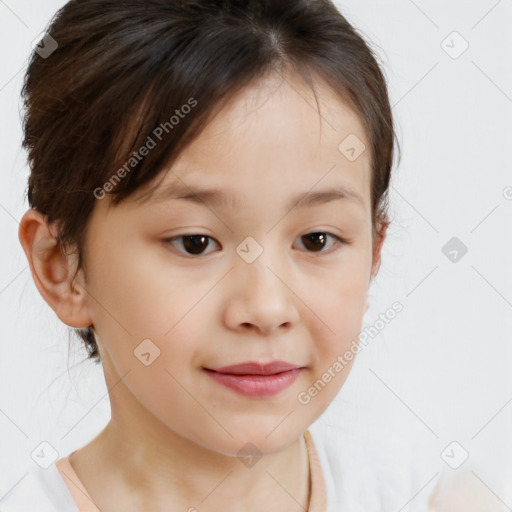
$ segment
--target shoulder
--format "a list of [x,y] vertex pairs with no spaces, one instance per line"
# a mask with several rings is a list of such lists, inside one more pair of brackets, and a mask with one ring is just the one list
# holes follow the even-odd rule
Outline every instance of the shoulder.
[[334,426],[318,420],[309,428],[322,466],[328,501],[328,512],[343,510],[347,512],[366,512],[370,510],[388,510],[398,509],[415,496],[408,506],[409,512],[425,512],[427,497],[418,493],[425,485],[425,475],[420,471],[421,465],[415,455],[414,447],[398,439],[379,440],[369,436],[342,429],[339,425]]
[[484,467],[470,462],[461,468],[455,469],[444,469],[441,474],[432,493],[429,498],[428,512],[447,512],[454,511],[474,512],[486,510],[496,512],[506,512],[511,510],[502,499],[510,495],[508,482],[505,477],[497,473],[493,474],[492,484],[486,476],[486,483],[478,476]]
[[79,512],[63,479],[54,463],[45,470],[38,466],[32,467],[20,477],[0,500],[0,512],[31,512],[37,510],[37,512]]

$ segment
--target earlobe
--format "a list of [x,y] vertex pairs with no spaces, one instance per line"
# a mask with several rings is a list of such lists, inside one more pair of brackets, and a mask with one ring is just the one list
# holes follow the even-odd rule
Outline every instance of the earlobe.
[[87,306],[86,293],[82,286],[73,284],[72,280],[76,267],[76,259],[75,254],[65,254],[57,244],[55,237],[55,227],[48,224],[46,216],[32,208],[25,213],[20,222],[18,233],[18,237],[27,258],[35,285],[44,299],[55,312],[61,321],[72,327],[87,327],[92,323]]

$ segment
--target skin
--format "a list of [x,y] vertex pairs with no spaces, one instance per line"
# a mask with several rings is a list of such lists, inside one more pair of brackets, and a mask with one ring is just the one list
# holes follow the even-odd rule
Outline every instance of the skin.
[[[60,252],[54,243],[55,226],[48,226],[42,215],[30,209],[21,220],[19,234],[38,290],[64,323],[75,328],[94,325],[111,402],[112,419],[98,436],[71,456],[70,462],[98,507],[104,511],[136,511],[150,503],[153,512],[173,510],[295,512],[307,510],[309,471],[303,433],[331,403],[347,377],[353,360],[306,405],[299,403],[297,395],[310,387],[350,346],[361,330],[369,284],[379,268],[381,244],[372,245],[370,197],[371,153],[367,150],[351,162],[337,148],[342,140],[353,132],[370,148],[361,120],[329,89],[319,81],[317,91],[322,117],[318,115],[312,90],[292,74],[285,80],[275,76],[250,86],[228,104],[193,143],[182,152],[157,189],[173,184],[219,188],[239,195],[240,205],[208,205],[181,200],[136,202],[138,195],[112,208],[107,197],[97,201],[86,233],[85,256],[88,272],[71,281],[77,254]],[[213,381],[203,368],[253,361],[269,361],[279,359],[305,367],[291,386],[272,398],[247,398]],[[362,204],[345,198],[302,209],[285,207],[292,197],[332,186],[345,184],[360,196]],[[188,254],[181,238],[165,243],[162,239],[200,233],[211,237],[199,255]],[[133,353],[147,337],[160,349],[160,355],[147,367]],[[249,264],[235,250],[250,235],[264,249],[261,255]],[[263,455],[254,466],[246,467],[236,455],[249,440]],[[325,246],[304,239],[304,235],[314,232],[331,233],[350,241],[343,245],[328,235]]]

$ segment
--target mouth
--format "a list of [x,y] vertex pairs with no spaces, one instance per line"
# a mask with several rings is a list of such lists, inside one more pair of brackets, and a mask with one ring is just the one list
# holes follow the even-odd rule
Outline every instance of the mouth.
[[206,368],[209,370],[214,371],[219,373],[239,375],[274,375],[283,372],[299,368],[301,366],[283,361],[273,361],[268,363],[256,362],[244,362],[239,364],[214,368]]
[[215,368],[203,368],[204,371],[216,382],[242,395],[253,398],[265,398],[277,395],[290,386],[296,379],[304,367],[286,362],[282,361],[274,361],[269,363],[247,362],[235,365],[226,366]]

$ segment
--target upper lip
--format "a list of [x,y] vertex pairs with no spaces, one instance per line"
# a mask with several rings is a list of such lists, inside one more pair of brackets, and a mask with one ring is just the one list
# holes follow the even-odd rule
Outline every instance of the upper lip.
[[295,369],[301,368],[301,366],[283,361],[273,361],[268,363],[254,362],[244,362],[239,364],[213,368],[207,368],[205,369],[221,373],[240,375],[271,375]]

